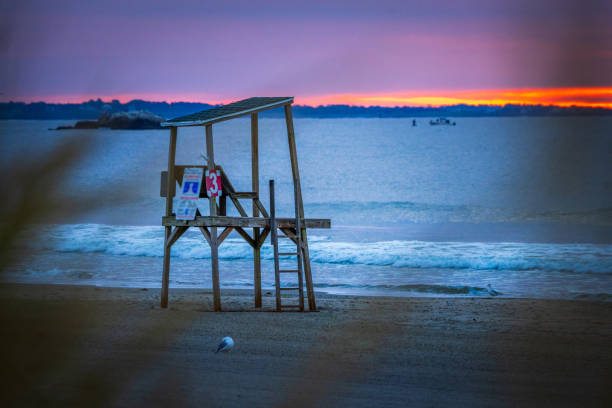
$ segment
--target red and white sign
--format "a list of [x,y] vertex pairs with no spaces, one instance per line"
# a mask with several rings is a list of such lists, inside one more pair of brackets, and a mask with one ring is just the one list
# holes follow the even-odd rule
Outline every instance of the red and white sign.
[[216,197],[221,195],[222,191],[221,174],[219,170],[208,171],[207,169],[205,178],[206,182],[206,188],[208,197]]

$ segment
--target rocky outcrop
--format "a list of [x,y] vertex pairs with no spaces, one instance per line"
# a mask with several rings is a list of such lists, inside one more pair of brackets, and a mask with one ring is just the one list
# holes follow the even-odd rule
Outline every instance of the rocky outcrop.
[[102,127],[113,129],[128,129],[132,130],[141,129],[161,129],[160,123],[165,120],[163,118],[147,111],[131,111],[129,112],[103,113],[97,121],[78,121],[73,127],[67,126],[60,126],[55,129],[57,130],[74,129],[96,129]]
[[[99,127],[98,122],[96,121],[80,121],[75,124],[74,128],[77,129],[95,129]],[[70,127],[65,127],[68,128]]]
[[102,114],[98,120],[99,127],[107,127],[113,129],[161,129],[160,123],[165,120],[163,118],[147,111],[132,111],[128,112],[121,112],[109,114]]

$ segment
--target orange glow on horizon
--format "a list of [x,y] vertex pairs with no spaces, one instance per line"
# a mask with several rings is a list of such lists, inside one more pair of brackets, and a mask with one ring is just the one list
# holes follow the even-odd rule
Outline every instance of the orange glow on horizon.
[[527,105],[551,105],[563,107],[577,106],[584,107],[599,107],[612,109],[612,88],[605,88],[563,88],[519,89],[477,90],[467,91],[419,91],[384,94],[344,94],[308,97],[296,97],[296,103],[313,106],[338,104],[360,106],[382,106],[386,107],[405,106],[431,106],[435,107],[462,104],[471,105],[504,105],[508,104]]
[[[461,104],[472,105],[503,105],[507,104],[528,105],[551,105],[563,107],[577,106],[582,107],[598,107],[612,109],[612,87],[593,87],[591,88],[549,88],[515,89],[472,90],[458,91],[412,91],[392,93],[370,94],[339,94],[308,96],[295,96],[295,103],[301,105],[315,106],[328,105],[337,105],[399,107],[403,106],[418,107],[430,106],[435,107]],[[182,94],[130,93],[111,95],[62,95],[45,97],[17,98],[13,99],[28,102],[43,101],[51,103],[78,103],[92,99],[100,98],[107,102],[116,99],[123,103],[136,99],[149,101],[186,102],[200,102],[214,104],[224,104],[247,97],[238,95],[234,98],[227,98],[221,95],[191,94]]]

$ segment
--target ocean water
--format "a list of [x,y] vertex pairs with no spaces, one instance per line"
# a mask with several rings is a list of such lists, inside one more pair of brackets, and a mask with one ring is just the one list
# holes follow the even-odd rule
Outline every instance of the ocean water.
[[[457,127],[431,127],[424,118],[413,128],[411,119],[295,119],[295,125],[306,217],[332,218],[332,229],[308,231],[315,288],[334,293],[423,296],[487,296],[487,283],[508,297],[581,298],[612,299],[612,118],[518,118],[456,118]],[[159,175],[167,162],[168,131],[47,130],[68,121],[1,121],[2,162],[40,157],[61,140],[92,143],[90,152],[59,187],[70,197],[95,194],[89,213],[74,215],[63,223],[31,227],[36,239],[20,245],[22,255],[2,275],[4,281],[159,288],[161,280],[164,199],[159,197]],[[260,182],[263,202],[267,207],[268,179],[275,179],[278,216],[293,215],[291,174],[284,120],[263,118],[260,122]],[[237,190],[250,191],[250,121],[241,119],[214,125],[215,159],[222,165]],[[173,247],[171,287],[211,287],[210,252],[200,232],[188,231]],[[252,288],[252,254],[249,246],[233,233],[220,247],[222,288]],[[177,156],[178,164],[202,164],[198,153],[205,148],[202,128],[179,129]],[[263,287],[273,288],[272,248],[267,242],[262,251]],[[105,191],[110,188],[122,191],[122,197],[109,199]]]

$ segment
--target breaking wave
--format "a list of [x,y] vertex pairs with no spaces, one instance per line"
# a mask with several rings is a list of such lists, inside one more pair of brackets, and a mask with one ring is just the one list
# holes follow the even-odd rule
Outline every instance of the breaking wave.
[[[439,285],[417,284],[393,285],[362,285],[340,284],[314,284],[315,288],[328,289],[364,289],[369,291],[374,290],[386,290],[403,291],[424,294],[447,295],[464,295],[477,296],[488,295],[488,292],[486,288],[470,286],[455,286]],[[503,294],[498,291],[499,296]]]
[[[428,269],[517,270],[532,270],[563,271],[585,273],[612,274],[612,245],[600,244],[493,243],[467,242],[432,242],[399,240],[372,242],[333,242],[327,236],[309,236],[311,261],[330,264],[355,264]],[[163,232],[159,226],[118,226],[95,224],[43,226],[43,233],[40,239],[30,244],[35,249],[62,252],[90,253],[95,252],[113,255],[155,257],[163,257]],[[210,259],[210,251],[207,245],[203,245],[204,238],[196,231],[189,230],[173,247],[172,256],[186,259]],[[252,248],[240,238],[227,238],[219,249],[220,259],[252,259]],[[261,256],[265,259],[273,259],[273,253],[271,245],[264,245]],[[289,252],[290,244],[281,242],[281,252]],[[283,246],[287,246],[287,251],[283,251]]]

